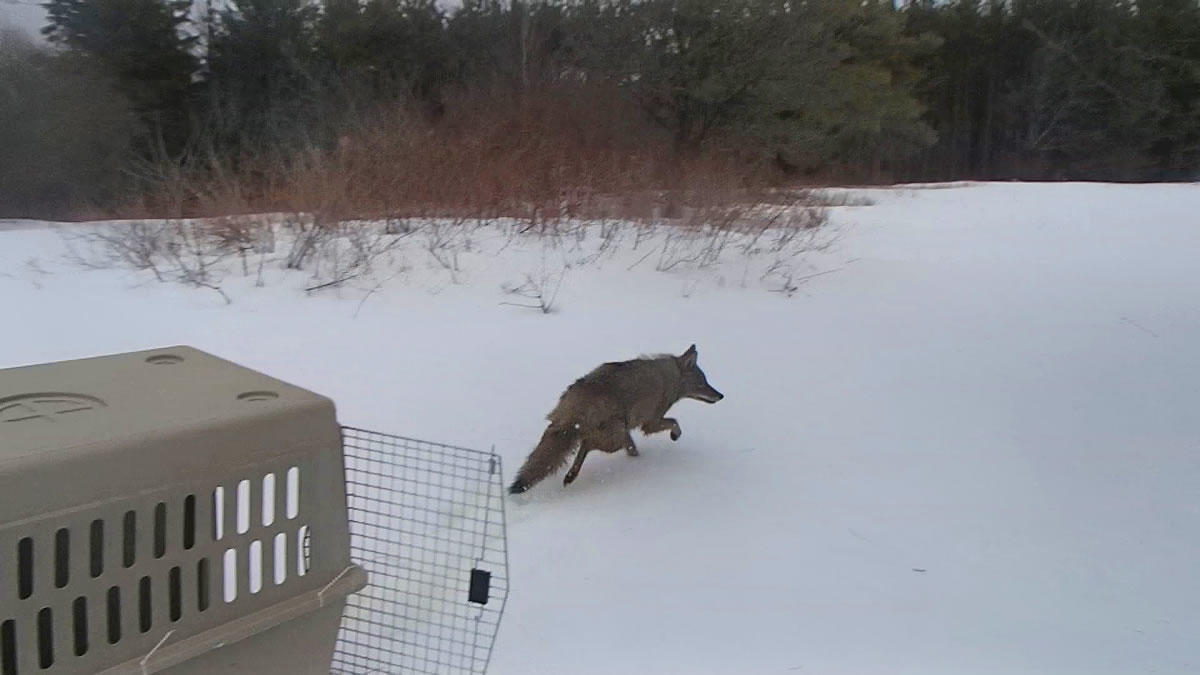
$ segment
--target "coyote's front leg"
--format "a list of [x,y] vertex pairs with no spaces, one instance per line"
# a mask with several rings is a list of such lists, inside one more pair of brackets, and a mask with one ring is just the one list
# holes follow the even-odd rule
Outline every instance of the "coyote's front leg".
[[681,429],[677,421],[673,418],[663,418],[661,419],[648,422],[642,425],[641,430],[648,435],[670,429],[670,438],[674,441],[681,437]]

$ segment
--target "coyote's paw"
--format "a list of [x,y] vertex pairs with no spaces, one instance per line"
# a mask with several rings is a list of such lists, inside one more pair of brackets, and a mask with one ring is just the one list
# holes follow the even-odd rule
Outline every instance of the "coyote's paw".
[[677,423],[670,431],[670,436],[671,440],[676,441],[680,438],[682,434],[681,429]]

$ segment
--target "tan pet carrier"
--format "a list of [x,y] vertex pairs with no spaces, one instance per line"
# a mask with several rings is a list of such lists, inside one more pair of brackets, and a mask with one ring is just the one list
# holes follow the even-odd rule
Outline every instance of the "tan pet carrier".
[[507,591],[502,482],[496,455],[340,427],[332,400],[188,347],[172,348],[0,370],[0,675],[48,673],[318,673],[485,672]]

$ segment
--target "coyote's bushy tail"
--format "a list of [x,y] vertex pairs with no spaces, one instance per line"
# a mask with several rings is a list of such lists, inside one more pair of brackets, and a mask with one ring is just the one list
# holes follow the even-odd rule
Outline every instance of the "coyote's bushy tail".
[[551,424],[544,432],[538,444],[521,467],[509,489],[509,493],[516,494],[524,492],[560,468],[569,459],[570,454],[580,437],[580,431],[573,426],[567,427]]

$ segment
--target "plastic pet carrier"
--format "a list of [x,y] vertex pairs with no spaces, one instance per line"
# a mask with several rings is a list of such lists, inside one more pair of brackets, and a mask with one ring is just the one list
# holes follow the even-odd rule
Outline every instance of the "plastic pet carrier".
[[0,370],[0,675],[47,673],[322,673],[485,672],[507,593],[502,480],[495,455],[341,427],[332,400],[186,346],[150,351]]

